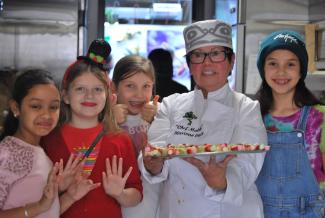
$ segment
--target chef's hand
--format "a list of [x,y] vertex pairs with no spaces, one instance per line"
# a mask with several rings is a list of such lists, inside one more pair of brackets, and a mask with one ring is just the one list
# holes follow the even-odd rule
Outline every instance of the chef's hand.
[[208,163],[203,162],[199,159],[193,157],[183,158],[183,159],[191,164],[196,167],[197,167],[200,172],[208,185],[210,187],[213,189],[221,190],[225,190],[227,187],[226,173],[228,162],[236,156],[237,155],[227,155],[225,159],[219,162],[216,161],[216,159],[215,155],[211,155]]

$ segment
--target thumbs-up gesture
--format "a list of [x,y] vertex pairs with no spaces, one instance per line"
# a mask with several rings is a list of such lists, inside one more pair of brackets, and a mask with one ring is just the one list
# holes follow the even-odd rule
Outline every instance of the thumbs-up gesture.
[[153,121],[155,114],[156,116],[158,105],[159,95],[156,95],[153,100],[152,102],[149,102],[145,104],[142,110],[141,115],[143,119],[149,123],[151,123]]
[[119,125],[125,122],[127,118],[128,112],[128,108],[126,104],[117,104],[117,98],[116,94],[112,94],[112,97],[111,101],[113,113],[115,117],[117,124]]

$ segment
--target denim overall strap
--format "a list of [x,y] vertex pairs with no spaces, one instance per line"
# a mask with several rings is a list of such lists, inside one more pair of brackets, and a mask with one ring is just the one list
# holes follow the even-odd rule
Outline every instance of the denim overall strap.
[[305,132],[306,127],[307,123],[307,119],[309,114],[309,112],[311,108],[311,106],[304,106],[302,109],[299,121],[298,120],[297,129],[298,129],[304,132]]

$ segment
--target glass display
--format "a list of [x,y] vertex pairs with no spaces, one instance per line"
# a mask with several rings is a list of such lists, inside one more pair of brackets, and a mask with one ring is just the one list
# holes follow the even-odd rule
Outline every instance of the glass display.
[[[183,36],[183,30],[185,26],[191,22],[192,6],[192,1],[177,1],[173,0],[155,1],[139,0],[141,1],[129,0],[122,0],[118,1],[106,0],[105,7],[104,39],[109,42],[112,47],[111,64],[111,69],[119,59],[127,55],[134,54],[140,55],[144,57],[148,57],[148,55],[153,49],[160,48],[166,49],[172,52],[173,56],[174,72],[174,80],[186,86],[190,91],[191,85],[190,76],[184,55],[186,54]],[[112,69],[109,77],[112,77],[113,71]]]
[[[232,25],[232,36],[233,50],[237,56],[238,52],[237,51],[237,41],[243,39],[237,39],[237,16],[238,12],[237,11],[238,5],[238,1],[236,0],[226,0],[228,1],[222,0],[216,0],[215,3],[215,17],[220,20],[222,20]],[[236,75],[237,63],[235,59],[235,63],[231,74],[228,78],[229,83],[231,88],[235,90],[236,86]]]
[[[135,54],[147,57],[151,50],[158,48],[163,48],[172,52],[173,56],[174,76],[174,80],[178,81],[190,89],[190,76],[185,57],[185,48],[183,36],[183,32],[184,26],[156,25],[141,25],[119,24],[111,25],[106,23],[105,28],[105,40],[109,42],[112,48],[112,58],[111,63],[113,67],[119,59],[127,55]],[[110,75],[112,78],[112,71]]]

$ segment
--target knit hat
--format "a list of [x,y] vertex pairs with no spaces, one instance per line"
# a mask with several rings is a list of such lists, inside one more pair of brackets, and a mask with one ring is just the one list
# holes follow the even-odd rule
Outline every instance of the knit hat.
[[87,52],[86,56],[80,56],[76,59],[81,60],[81,59],[89,61],[94,64],[95,64],[101,69],[105,71],[109,69],[108,65],[108,61],[107,61],[111,52],[111,47],[109,44],[109,43],[102,39],[97,39],[93,41],[92,42]]
[[230,25],[222,21],[218,20],[206,20],[204,21],[200,21],[193,23],[189,26],[185,27],[183,33],[185,42],[186,50],[186,54],[198,48],[208,46],[216,45],[220,46],[224,46],[232,49],[232,30]]
[[300,64],[300,69],[301,79],[305,79],[307,74],[308,60],[308,56],[304,41],[302,37],[299,33],[289,30],[280,30],[282,31],[277,31],[270,34],[262,41],[258,55],[257,62],[257,66],[262,79],[265,75],[264,68],[265,60],[266,56],[275,50],[280,49],[286,49],[294,53],[298,57]]

